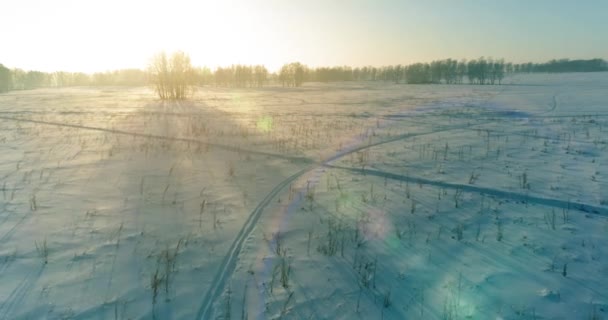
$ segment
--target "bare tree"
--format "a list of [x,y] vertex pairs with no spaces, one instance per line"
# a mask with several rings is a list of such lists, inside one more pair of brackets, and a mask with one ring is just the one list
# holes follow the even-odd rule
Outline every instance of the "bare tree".
[[169,58],[164,52],[155,56],[149,66],[150,78],[160,99],[165,100],[181,100],[185,99],[193,92],[195,80],[195,71],[192,66],[188,55],[183,52],[175,52]]

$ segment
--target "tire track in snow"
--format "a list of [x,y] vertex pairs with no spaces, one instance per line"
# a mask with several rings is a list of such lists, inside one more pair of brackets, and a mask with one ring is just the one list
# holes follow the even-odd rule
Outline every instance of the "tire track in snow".
[[311,159],[305,157],[301,157],[285,155],[268,152],[246,149],[240,148],[240,147],[217,143],[204,141],[192,138],[184,138],[167,136],[141,133],[134,132],[116,129],[105,128],[81,125],[47,121],[11,117],[1,116],[0,114],[0,119],[12,121],[31,123],[53,126],[93,131],[103,132],[120,135],[124,135],[134,137],[154,139],[197,144],[203,145],[234,152],[240,152],[271,157],[279,158],[295,162],[312,163]]
[[466,192],[472,193],[476,193],[494,196],[501,198],[508,199],[547,206],[562,209],[577,209],[584,212],[608,216],[608,207],[604,207],[578,202],[569,201],[552,198],[547,198],[519,193],[510,191],[465,184],[459,184],[405,175],[398,174],[372,169],[364,169],[330,165],[325,166],[332,169],[339,169],[361,174],[368,175],[400,181],[415,183],[419,183],[449,189],[459,189]]
[[31,289],[35,282],[40,276],[45,268],[43,264],[38,271],[39,272],[32,271],[25,276],[25,277],[19,284],[11,293],[0,307],[0,319],[10,319],[9,316],[20,300],[21,302],[23,299]]
[[0,238],[0,243],[6,243],[6,241],[12,237],[12,236],[17,230],[32,214],[31,210],[30,210],[20,218],[19,219],[4,235]]
[[209,319],[209,314],[214,301],[221,295],[226,282],[230,277],[236,266],[237,258],[244,242],[249,236],[256,224],[263,211],[266,207],[279,192],[289,184],[312,169],[308,167],[303,169],[284,180],[272,189],[270,193],[259,203],[247,220],[243,227],[239,232],[235,240],[223,260],[218,273],[214,278],[210,288],[203,300],[197,314],[197,319]]

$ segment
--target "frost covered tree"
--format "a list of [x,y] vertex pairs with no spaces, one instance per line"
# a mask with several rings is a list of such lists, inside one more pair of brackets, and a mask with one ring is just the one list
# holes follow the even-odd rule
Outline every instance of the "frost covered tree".
[[195,80],[195,71],[192,66],[188,55],[183,52],[176,52],[168,56],[163,52],[155,56],[152,60],[149,66],[149,70],[150,78],[160,99],[165,100],[181,100],[185,99],[193,92]]

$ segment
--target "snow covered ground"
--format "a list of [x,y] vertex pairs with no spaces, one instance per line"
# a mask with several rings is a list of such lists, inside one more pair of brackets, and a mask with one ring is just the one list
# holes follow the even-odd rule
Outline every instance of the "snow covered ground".
[[82,88],[37,90],[0,94],[0,319],[602,319],[608,317],[608,177],[608,73],[515,76],[502,86],[395,85],[383,83],[306,84],[303,88],[224,89],[210,88],[199,91],[192,100],[177,104],[159,102],[147,88]]

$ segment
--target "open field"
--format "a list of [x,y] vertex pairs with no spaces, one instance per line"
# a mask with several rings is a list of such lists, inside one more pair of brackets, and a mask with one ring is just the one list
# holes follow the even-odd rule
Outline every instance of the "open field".
[[538,319],[605,319],[608,311],[608,73],[519,75],[505,80],[502,86],[450,85],[395,85],[377,82],[314,83],[298,88],[225,89],[204,87],[189,101],[178,103],[159,102],[149,88],[93,87],[16,91],[0,95],[0,319]]

